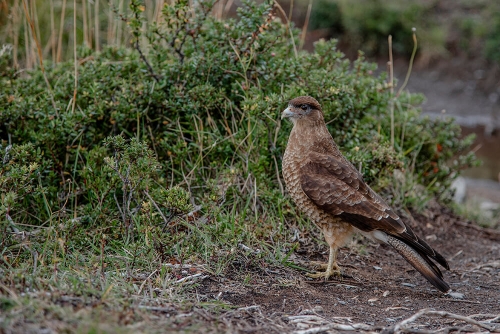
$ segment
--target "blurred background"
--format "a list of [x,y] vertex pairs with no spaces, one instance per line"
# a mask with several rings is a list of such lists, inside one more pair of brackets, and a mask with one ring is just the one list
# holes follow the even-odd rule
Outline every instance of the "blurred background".
[[[388,36],[391,35],[395,77],[402,83],[407,73],[414,44],[412,29],[415,28],[418,46],[407,90],[422,93],[428,98],[422,107],[424,116],[437,117],[453,116],[462,127],[464,135],[474,133],[478,136],[474,148],[483,162],[482,166],[464,172],[467,179],[462,179],[465,188],[456,189],[459,194],[467,192],[469,197],[480,197],[492,203],[500,203],[500,0],[279,0],[281,19],[290,21],[301,30],[301,49],[312,50],[317,39],[337,38],[339,48],[348,58],[355,59],[360,49],[370,61],[378,63],[380,72],[388,70],[389,51]],[[0,0],[0,45],[11,45],[14,63],[21,71],[39,66],[39,50],[46,65],[72,59],[76,49],[85,48],[100,51],[104,46],[127,47],[130,40],[129,31],[120,17],[128,15],[129,0]],[[212,14],[222,19],[235,16],[240,0],[219,0]],[[144,12],[149,21],[159,21],[161,8],[172,0],[144,0]]]

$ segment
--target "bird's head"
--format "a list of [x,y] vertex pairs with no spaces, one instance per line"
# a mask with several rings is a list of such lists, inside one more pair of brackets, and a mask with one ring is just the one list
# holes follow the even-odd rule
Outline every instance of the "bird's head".
[[282,113],[282,118],[289,118],[295,125],[300,124],[309,124],[311,125],[316,124],[319,122],[324,122],[324,119],[321,107],[317,100],[309,96],[300,96],[293,99],[289,102],[288,106]]

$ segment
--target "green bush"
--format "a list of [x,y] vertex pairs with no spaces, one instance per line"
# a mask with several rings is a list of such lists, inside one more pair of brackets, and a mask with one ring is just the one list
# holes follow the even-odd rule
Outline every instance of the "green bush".
[[[74,63],[68,62],[46,67],[46,73],[36,70],[25,73],[13,71],[6,51],[0,60],[0,120],[1,156],[0,185],[2,196],[0,224],[2,231],[10,231],[13,224],[24,229],[44,231],[31,236],[31,246],[39,252],[41,264],[63,260],[76,250],[121,252],[120,248],[135,249],[144,262],[152,252],[164,259],[212,259],[213,270],[222,270],[224,260],[235,255],[231,250],[240,243],[267,249],[262,254],[286,262],[290,230],[282,226],[298,223],[288,199],[283,196],[280,162],[292,124],[280,122],[280,114],[289,99],[302,94],[312,95],[322,103],[329,128],[344,153],[362,168],[368,182],[379,190],[391,183],[394,170],[402,170],[413,180],[426,186],[426,195],[445,197],[450,182],[460,171],[474,163],[474,155],[465,155],[472,138],[459,139],[460,129],[451,121],[432,120],[419,117],[420,96],[407,94],[392,97],[384,76],[374,76],[375,65],[365,61],[362,55],[353,64],[337,50],[335,41],[318,41],[313,53],[297,52],[299,31],[287,29],[275,16],[271,5],[245,1],[238,12],[239,18],[220,21],[209,15],[214,1],[201,1],[190,7],[187,0],[164,6],[162,20],[144,28],[141,2],[131,2],[131,15],[126,19],[134,40],[130,49],[107,47],[101,54],[80,48],[76,96],[74,101]],[[4,258],[13,266],[18,256],[13,250],[18,241],[10,234],[2,233],[1,240]],[[396,105],[395,147],[389,145],[390,130],[389,103]],[[413,203],[404,195],[395,205]],[[47,250],[61,248],[64,256]],[[87,255],[72,259],[85,263]]]
[[485,54],[486,58],[500,64],[500,15],[498,11],[500,8],[497,4],[497,10],[493,12],[492,17],[490,21],[492,23],[488,26],[490,31],[487,33],[485,47]]
[[313,7],[311,18],[312,23],[311,28],[329,28],[332,36],[340,39],[343,44],[351,50],[362,50],[371,56],[388,56],[388,36],[392,34],[392,41],[393,51],[398,54],[411,55],[413,48],[413,44],[411,36],[412,28],[416,28],[418,32],[421,52],[427,57],[445,55],[446,30],[441,27],[433,15],[434,4],[412,1],[405,1],[357,0],[353,1],[343,0],[322,0]]
[[[312,7],[309,29],[328,29],[331,37],[338,38],[342,46],[351,53],[361,50],[371,57],[388,57],[388,36],[392,35],[393,53],[408,56],[412,53],[413,45],[411,36],[412,28],[416,28],[419,46],[418,54],[425,63],[433,59],[442,59],[450,56],[471,59],[485,59],[496,64],[500,62],[500,15],[500,3],[490,0],[484,1],[480,0],[456,2],[453,6],[448,6],[447,0],[428,1],[368,0],[318,0]],[[305,10],[307,2],[298,2]]]

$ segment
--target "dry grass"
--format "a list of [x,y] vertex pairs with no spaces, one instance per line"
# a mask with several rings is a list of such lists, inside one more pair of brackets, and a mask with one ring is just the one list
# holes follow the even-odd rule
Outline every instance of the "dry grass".
[[[129,16],[129,0],[111,0],[107,1],[93,0],[38,0],[34,1],[22,0],[0,0],[0,44],[11,44],[13,48],[13,61],[15,66],[19,68],[31,69],[40,66],[39,55],[42,59],[57,63],[74,58],[75,49],[82,46],[97,51],[101,50],[103,46],[127,46],[130,42],[131,37],[125,22],[119,18]],[[158,22],[161,18],[161,11],[164,5],[171,2],[163,0],[144,0],[144,11],[148,22]],[[214,7],[213,14],[219,18],[225,17],[235,2],[232,0],[219,1]]]

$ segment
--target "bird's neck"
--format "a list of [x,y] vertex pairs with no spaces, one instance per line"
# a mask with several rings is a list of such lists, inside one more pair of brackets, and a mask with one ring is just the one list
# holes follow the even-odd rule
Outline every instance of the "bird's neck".
[[312,152],[316,152],[336,156],[342,156],[337,146],[323,121],[316,124],[302,124],[299,122],[296,123],[291,131],[289,141],[293,140],[296,146],[295,150],[299,150],[302,154],[306,155]]

